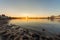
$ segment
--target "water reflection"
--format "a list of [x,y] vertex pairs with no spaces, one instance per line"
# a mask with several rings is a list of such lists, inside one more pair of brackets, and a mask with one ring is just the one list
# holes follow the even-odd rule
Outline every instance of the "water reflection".
[[[60,33],[60,21],[59,23],[60,20],[59,19],[57,20],[58,19],[54,20],[42,19],[15,19],[11,20],[0,20],[0,25],[15,24],[25,28],[34,30],[40,32],[41,32],[42,28],[44,32],[46,29],[46,33],[50,33],[45,35],[48,35],[52,33],[53,35],[53,33],[56,34]],[[15,28],[15,26],[13,27]],[[14,30],[15,33],[15,29]],[[3,26],[6,27],[4,29],[7,27]],[[7,28],[8,30],[8,27]],[[10,27],[9,26],[9,28],[10,28]],[[20,27],[19,26],[19,28],[20,28]]]
[[54,20],[50,19],[52,20],[44,19],[14,19],[16,20],[11,20],[10,19],[9,24],[13,24],[20,25],[22,27],[35,30],[39,31],[43,28],[49,31],[54,32],[60,32],[59,29],[60,31],[60,21],[59,23],[60,19],[52,19]]
[[52,21],[54,21],[54,19],[49,19]]
[[15,19],[11,20],[0,20],[0,25],[4,25],[11,24],[15,24],[25,28],[31,29],[39,31],[41,31],[42,27],[43,28],[49,31],[56,32],[60,32],[60,19],[49,20],[47,19]]

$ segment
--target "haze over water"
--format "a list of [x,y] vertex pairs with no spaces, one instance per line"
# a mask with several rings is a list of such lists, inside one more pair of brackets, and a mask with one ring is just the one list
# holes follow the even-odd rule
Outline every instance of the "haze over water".
[[10,19],[9,24],[15,24],[20,26],[24,28],[31,29],[37,31],[41,31],[43,28],[50,32],[55,33],[53,34],[57,33],[60,33],[60,19],[51,20],[45,19],[26,19],[28,20],[20,19],[14,19],[16,20],[11,20]]

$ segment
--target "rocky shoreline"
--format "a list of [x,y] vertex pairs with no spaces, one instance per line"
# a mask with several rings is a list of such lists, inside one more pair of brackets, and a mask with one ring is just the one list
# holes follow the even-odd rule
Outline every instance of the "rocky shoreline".
[[38,32],[33,30],[28,30],[30,29],[23,28],[17,25],[9,24],[11,25],[0,25],[0,40],[60,40],[60,35],[48,36],[46,35],[48,35],[45,30],[46,29],[42,29],[42,32]]

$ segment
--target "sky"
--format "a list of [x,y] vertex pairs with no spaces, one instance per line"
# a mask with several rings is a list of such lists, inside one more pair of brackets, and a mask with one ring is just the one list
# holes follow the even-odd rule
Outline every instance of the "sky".
[[23,16],[26,17],[24,16],[37,17],[44,17],[54,15],[60,15],[60,0],[0,0],[0,14],[4,14],[8,16],[17,17]]

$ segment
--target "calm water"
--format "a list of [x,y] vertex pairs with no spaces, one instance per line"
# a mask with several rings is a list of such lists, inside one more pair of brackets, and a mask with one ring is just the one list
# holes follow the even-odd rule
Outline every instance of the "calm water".
[[54,20],[42,19],[30,19],[26,20],[22,19],[14,19],[16,20],[11,20],[10,19],[9,24],[13,24],[20,25],[20,26],[25,28],[30,29],[37,31],[41,31],[42,29],[43,28],[44,28],[48,31],[54,33],[60,33],[60,20],[56,20],[58,19]]

